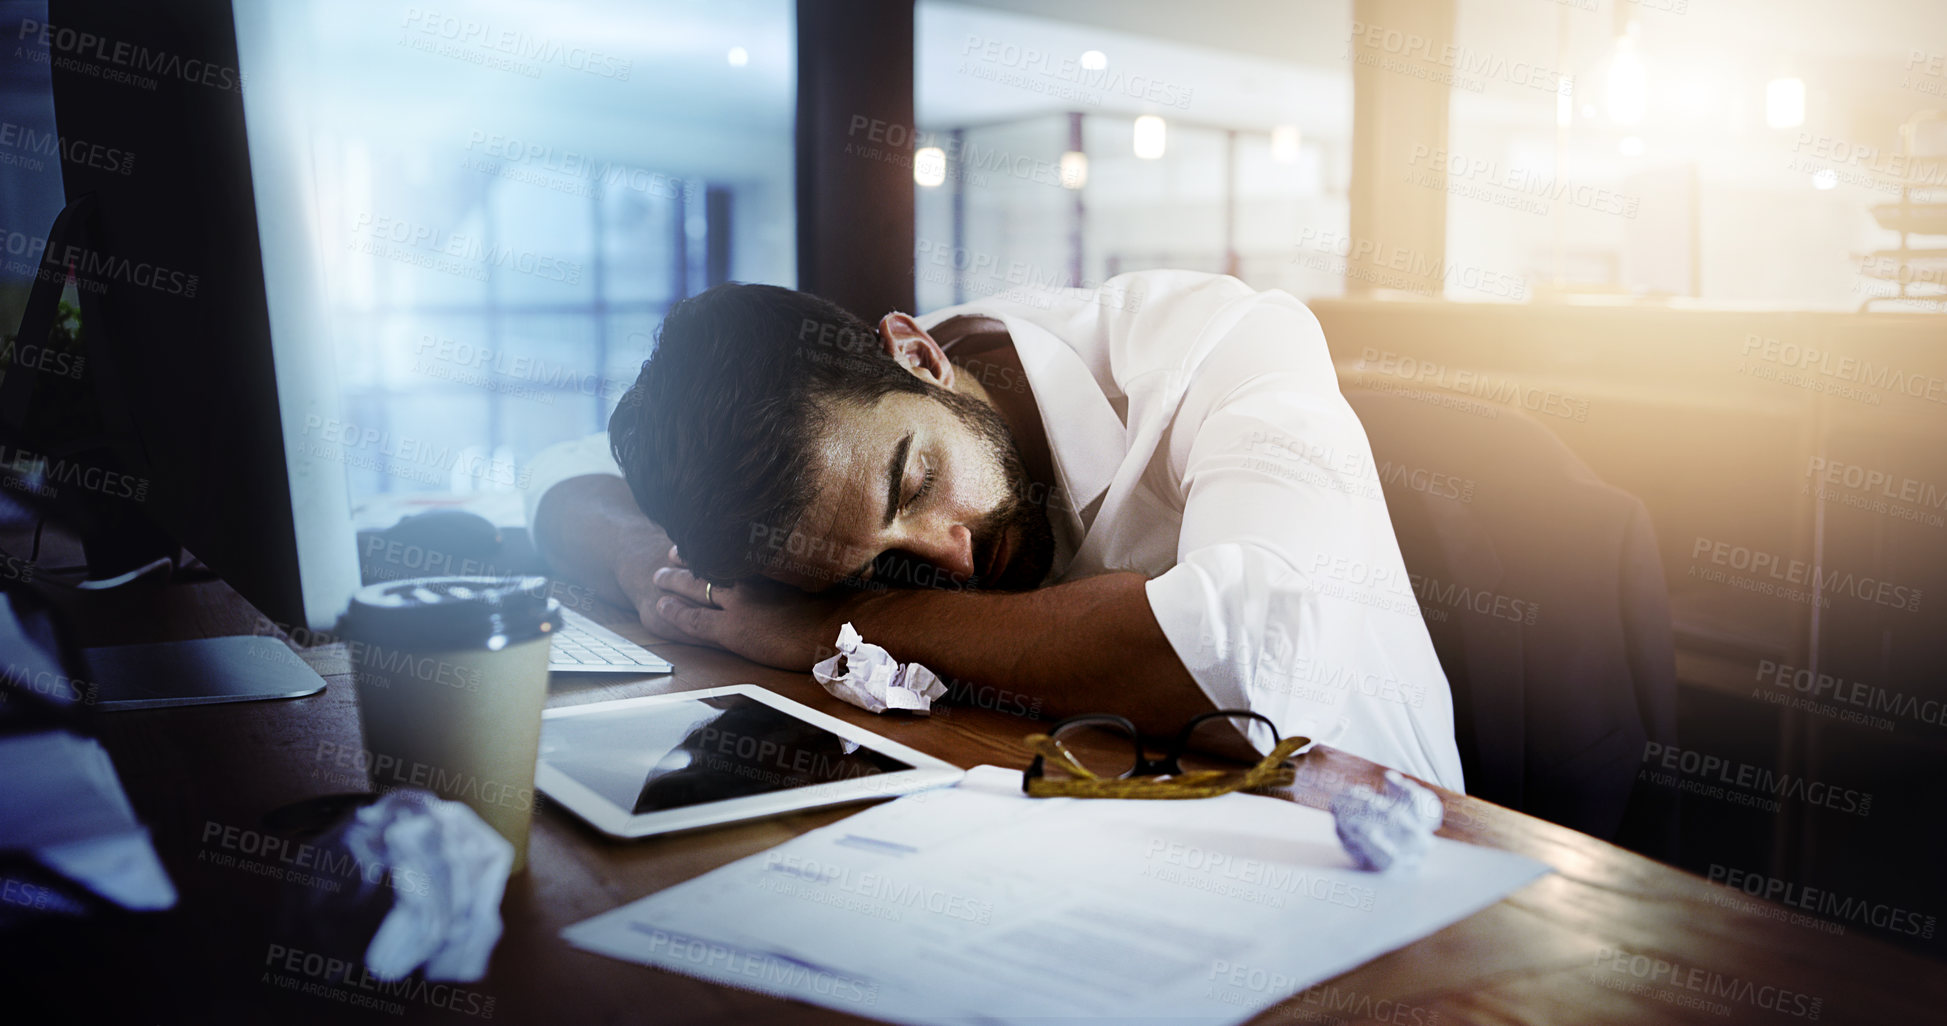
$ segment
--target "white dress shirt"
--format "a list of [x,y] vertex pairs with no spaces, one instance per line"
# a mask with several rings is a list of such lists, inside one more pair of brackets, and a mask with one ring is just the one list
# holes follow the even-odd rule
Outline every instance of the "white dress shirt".
[[[1281,291],[1258,292],[1231,277],[1184,271],[1146,271],[1117,276],[1098,288],[983,299],[918,318],[928,330],[955,315],[986,316],[1006,324],[1045,426],[1059,485],[1049,507],[1059,543],[1052,580],[1074,580],[1114,570],[1143,573],[1152,612],[1182,662],[1216,706],[1262,712],[1285,734],[1302,734],[1459,792],[1463,785],[1448,687],[1407,577],[1363,427],[1340,393],[1322,330],[1305,305]],[[530,524],[541,494],[560,480],[589,473],[619,473],[603,433],[546,450],[532,466],[526,499]]]

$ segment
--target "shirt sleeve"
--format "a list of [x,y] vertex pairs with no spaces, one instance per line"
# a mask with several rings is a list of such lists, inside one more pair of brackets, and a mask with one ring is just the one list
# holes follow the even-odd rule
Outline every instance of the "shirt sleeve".
[[1169,462],[1184,508],[1176,565],[1147,584],[1150,607],[1184,665],[1219,708],[1245,708],[1265,714],[1287,735],[1299,733],[1458,791],[1462,784],[1448,684],[1435,656],[1394,535],[1364,427],[1342,397],[1318,321],[1293,298],[1269,293],[1215,343],[1195,368],[1169,437]]
[[582,438],[555,444],[536,455],[529,467],[528,480],[522,496],[526,524],[531,528],[542,498],[551,487],[571,478],[588,475],[607,475],[622,476],[611,450],[608,433],[598,432]]

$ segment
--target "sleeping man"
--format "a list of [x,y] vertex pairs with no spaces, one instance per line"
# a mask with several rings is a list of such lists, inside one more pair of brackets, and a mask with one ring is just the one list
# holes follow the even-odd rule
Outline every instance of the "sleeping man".
[[528,523],[556,573],[633,607],[656,635],[727,649],[759,663],[802,672],[827,653],[844,621],[903,661],[1038,700],[1047,713],[1118,712],[1160,735],[1213,708],[1252,708],[1278,725],[1457,791],[1463,788],[1449,690],[1414,600],[1362,426],[1342,397],[1319,322],[1293,297],[1202,272],[1154,271],[1117,276],[1099,290],[970,303],[918,317],[889,312],[874,325],[816,296],[772,286],[723,284],[673,306],[652,355],[610,419],[609,432],[543,452],[529,476]]

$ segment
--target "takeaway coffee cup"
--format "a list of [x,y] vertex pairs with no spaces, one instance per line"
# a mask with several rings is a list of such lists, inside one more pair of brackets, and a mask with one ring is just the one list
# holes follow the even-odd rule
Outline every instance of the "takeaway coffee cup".
[[551,639],[563,623],[559,603],[548,597],[546,578],[432,577],[367,586],[356,593],[340,625],[350,651],[364,740],[363,756],[376,792],[414,786],[466,804],[515,846],[514,871],[524,868],[535,795],[534,781]]

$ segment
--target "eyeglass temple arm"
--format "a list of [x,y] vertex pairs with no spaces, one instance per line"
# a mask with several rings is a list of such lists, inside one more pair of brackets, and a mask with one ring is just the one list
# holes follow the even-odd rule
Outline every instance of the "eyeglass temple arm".
[[[1274,742],[1281,736],[1275,723],[1261,713],[1239,709],[1223,709],[1193,717],[1180,731],[1168,755],[1169,759],[1176,759],[1189,749],[1189,743],[1197,728],[1205,722],[1215,719],[1232,719],[1243,718],[1255,720],[1264,724]],[[1250,740],[1247,732],[1243,738],[1248,745]]]

